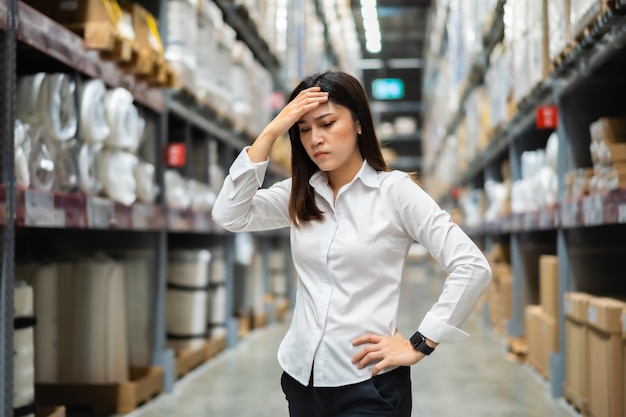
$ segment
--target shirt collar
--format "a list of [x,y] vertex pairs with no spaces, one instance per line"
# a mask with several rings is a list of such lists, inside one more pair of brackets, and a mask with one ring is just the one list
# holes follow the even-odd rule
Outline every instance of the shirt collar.
[[[355,176],[355,178],[350,182],[354,182],[356,179],[360,179],[363,184],[372,188],[379,188],[380,184],[378,178],[378,173],[365,159],[362,166]],[[328,186],[328,172],[320,170],[313,174],[308,183],[317,190],[320,190]]]

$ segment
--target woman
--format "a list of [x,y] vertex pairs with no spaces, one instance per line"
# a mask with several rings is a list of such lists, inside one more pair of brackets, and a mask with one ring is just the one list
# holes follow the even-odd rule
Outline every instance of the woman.
[[[251,146],[243,150],[233,164],[213,209],[213,217],[218,224],[231,231],[255,231],[289,227],[294,266],[299,277],[292,321],[279,349],[278,360],[284,371],[281,381],[291,417],[340,416],[411,416],[411,387],[409,366],[417,363],[433,350],[438,343],[459,341],[469,336],[458,328],[472,311],[477,300],[490,281],[490,269],[482,253],[451,219],[406,173],[390,170],[383,159],[364,90],[354,77],[340,71],[329,71],[305,78],[293,91],[286,106],[265,128]],[[416,333],[408,340],[395,329],[401,279],[409,247],[415,241],[421,242],[448,273],[440,298],[423,319]],[[277,138],[287,133],[290,137],[292,149],[292,178],[277,183],[267,189],[261,189],[271,147]]]

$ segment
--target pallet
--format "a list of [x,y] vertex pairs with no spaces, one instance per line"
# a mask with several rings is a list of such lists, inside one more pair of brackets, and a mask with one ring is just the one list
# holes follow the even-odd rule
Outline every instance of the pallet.
[[588,400],[574,390],[570,387],[569,387],[565,381],[563,384],[563,397],[566,403],[570,405],[573,409],[583,417],[589,417],[590,413],[588,405]]
[[180,350],[176,352],[175,365],[175,373],[176,379],[180,379],[202,364],[207,361],[206,348],[206,342],[202,346],[195,348],[189,348]]
[[227,340],[226,335],[222,335],[224,336],[210,338],[207,342],[205,346],[205,357],[207,361],[213,358],[226,349],[227,344]]
[[133,50],[132,41],[124,38],[117,32],[113,25],[107,22],[85,22],[81,23],[64,24],[66,27],[77,34],[82,37],[85,48],[99,51],[102,59],[125,63],[131,62]]
[[506,337],[507,354],[507,358],[515,362],[521,363],[525,362],[528,354],[528,346],[524,337]]
[[130,380],[118,383],[102,384],[61,383],[55,384],[43,384],[39,383],[34,386],[38,403],[46,405],[61,404],[67,407],[88,407],[95,413],[128,413],[159,395],[163,392],[163,385],[164,373],[162,368],[153,366],[145,368],[131,368],[130,373]]

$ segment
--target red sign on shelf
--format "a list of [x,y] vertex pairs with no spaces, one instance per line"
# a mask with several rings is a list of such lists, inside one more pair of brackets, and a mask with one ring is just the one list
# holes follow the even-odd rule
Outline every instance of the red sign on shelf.
[[179,168],[185,166],[186,160],[186,147],[184,143],[170,143],[165,146],[164,155],[164,162],[167,167],[175,168]]
[[557,106],[553,105],[548,105],[546,106],[541,106],[537,107],[536,112],[536,127],[539,129],[556,129],[558,122],[558,110]]

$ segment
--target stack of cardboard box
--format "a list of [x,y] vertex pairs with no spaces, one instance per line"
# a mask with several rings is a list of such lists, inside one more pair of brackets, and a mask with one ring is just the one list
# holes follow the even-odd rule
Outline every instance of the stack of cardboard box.
[[512,288],[513,282],[512,273],[510,263],[510,256],[508,247],[500,244],[493,244],[489,258],[492,270],[492,280],[487,294],[489,309],[489,321],[491,325],[498,334],[504,335],[506,332],[506,324],[512,316],[512,300],[513,292]]
[[558,264],[557,257],[553,255],[540,255],[539,260],[539,305],[527,305],[525,312],[525,322],[528,347],[528,362],[542,375],[546,378],[550,378],[550,355],[559,350],[558,329]]
[[595,417],[622,417],[626,409],[625,386],[626,372],[626,354],[625,329],[626,302],[616,298],[601,297],[579,292],[569,292],[564,295],[566,320],[565,325],[566,348],[565,353],[566,374],[563,388],[565,399],[583,414]]
[[592,177],[590,185],[591,191],[608,191],[626,187],[626,118],[618,118],[602,117],[590,125],[590,130],[591,140],[590,148],[594,171],[594,176]]

